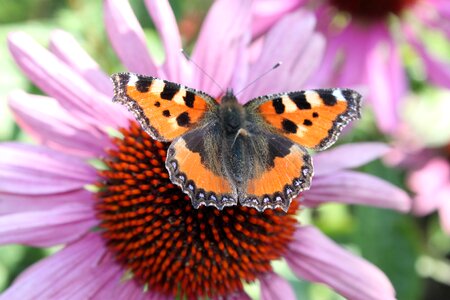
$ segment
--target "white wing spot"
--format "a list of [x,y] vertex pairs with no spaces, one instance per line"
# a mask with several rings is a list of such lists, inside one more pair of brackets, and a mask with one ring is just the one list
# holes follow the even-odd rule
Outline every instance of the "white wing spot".
[[130,74],[128,82],[128,85],[133,86],[135,86],[135,84],[139,79],[136,75],[132,74]]
[[164,88],[165,84],[163,80],[157,79],[155,79],[152,83],[150,88],[150,92],[152,93],[156,93],[157,94],[162,92]]
[[345,97],[343,95],[341,90],[339,89],[335,89],[332,94],[337,100],[338,101],[346,101]]
[[305,92],[305,96],[308,103],[313,107],[321,106],[323,102],[320,96],[316,91],[308,90],[306,91]]
[[288,113],[296,112],[298,109],[294,102],[286,95],[285,95],[281,97],[282,101],[282,102],[285,107],[285,112]]

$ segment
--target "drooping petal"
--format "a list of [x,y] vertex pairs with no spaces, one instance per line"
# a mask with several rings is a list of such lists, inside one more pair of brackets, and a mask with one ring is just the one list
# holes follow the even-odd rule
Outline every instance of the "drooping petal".
[[79,203],[70,203],[63,205],[59,205],[53,208],[41,211],[21,212],[0,216],[0,244],[22,244],[39,247],[47,247],[70,242],[77,239],[88,231],[98,223],[94,211],[90,206]]
[[107,127],[128,126],[128,120],[122,108],[111,102],[111,99],[98,91],[84,79],[59,59],[41,46],[29,36],[22,32],[9,33],[8,40],[8,44],[12,55],[14,59],[19,66],[33,82],[47,94],[59,101],[61,105],[69,111],[82,122],[88,123],[102,130],[106,130]]
[[71,34],[62,30],[56,30],[52,32],[49,46],[50,50],[60,59],[73,69],[77,71],[83,78],[99,91],[109,97],[113,97],[113,91],[111,81],[107,75],[102,71],[99,66],[87,53],[80,45]]
[[304,11],[301,11],[291,14],[285,17],[273,27],[265,37],[264,44],[260,56],[252,65],[250,69],[248,81],[254,80],[255,78],[269,70],[278,62],[282,62],[281,67],[269,73],[255,83],[239,97],[246,101],[261,95],[292,90],[300,90],[304,88],[307,79],[318,65],[322,57],[325,44],[322,35],[314,32],[315,22],[315,18],[312,13]]
[[380,129],[386,132],[393,132],[398,129],[399,121],[399,113],[400,105],[406,93],[407,87],[407,79],[403,68],[403,64],[396,43],[385,26],[380,25],[372,31],[372,42],[375,46],[369,51],[367,58],[366,72],[370,91],[370,98],[371,104],[376,116],[378,125]]
[[303,5],[307,1],[303,0],[258,0],[254,2],[252,12],[253,12],[252,31],[252,36],[257,37],[266,32],[273,25],[286,14],[290,12]]
[[3,143],[0,147],[0,191],[4,193],[26,194],[29,195],[60,193],[82,189],[87,184],[92,184],[97,180],[96,171],[82,160],[76,157],[65,154],[43,147],[24,144],[12,143]]
[[287,253],[285,257],[293,272],[299,277],[315,282],[323,283],[329,286],[346,298],[354,300],[384,300],[395,299],[395,292],[387,277],[375,266],[351,253],[346,251],[337,245],[318,230],[312,227],[299,227],[294,235],[294,240],[290,245]]
[[106,0],[104,4],[104,16],[106,25],[106,29],[111,43],[120,59],[129,71],[154,76],[158,76],[158,69],[150,55],[146,44],[144,32],[137,19],[128,1],[120,0]]
[[[8,299],[124,299],[153,299],[154,293],[149,291],[144,294],[138,286],[129,282],[121,282],[120,278],[125,270],[115,263],[109,255],[105,253],[105,246],[98,234],[90,233],[57,253],[37,263],[29,268],[23,273],[16,280],[0,297],[1,300]],[[103,289],[115,283],[117,294],[108,293]],[[106,294],[111,297],[102,298]],[[118,295],[123,296],[123,298],[119,298]],[[164,299],[156,297],[155,299]]]
[[[116,275],[110,280],[106,282],[102,288],[97,290],[95,294],[94,299],[124,299],[149,300],[147,299],[156,300],[171,300],[176,299],[172,296],[169,296],[161,294],[155,291],[145,291],[143,286],[136,282],[133,278],[126,280],[122,279],[124,271],[123,270],[119,270]],[[115,263],[113,262],[106,262],[112,265]],[[114,264],[113,268],[118,268]]]
[[378,158],[387,153],[390,149],[386,144],[375,142],[369,142],[365,143],[355,143],[338,146],[329,150],[314,155],[314,172],[315,176],[320,176],[330,174],[340,170],[358,167]]
[[321,203],[328,202],[337,202],[366,205],[385,208],[393,209],[405,212],[409,210],[411,206],[411,199],[404,191],[388,182],[368,174],[352,171],[341,171],[326,175],[313,178],[312,188],[304,192],[305,200],[305,205],[315,206]]
[[16,91],[9,95],[9,104],[17,122],[25,132],[32,136],[38,143],[68,153],[85,157],[98,157],[103,155],[105,150],[110,144],[110,138],[104,131],[100,131],[95,127],[89,124],[81,122],[67,111],[61,107],[55,99],[47,97],[28,94],[22,91]]
[[242,50],[242,40],[247,40],[251,32],[244,30],[250,26],[251,1],[245,0],[219,0],[214,3],[209,12],[204,22],[192,56],[193,60],[206,72],[201,72],[197,69],[193,69],[195,78],[194,86],[215,96],[219,96],[222,92],[205,73],[209,74],[223,89],[230,87],[231,80],[233,75],[236,70],[236,63],[240,62],[239,57]]
[[274,273],[267,273],[259,278],[261,285],[261,300],[275,300],[282,299],[287,300],[291,299],[295,300],[296,298],[295,292],[293,291],[292,287],[286,280]]
[[174,14],[168,1],[166,0],[146,0],[145,3],[148,9],[150,15],[162,41],[164,48],[165,56],[165,60],[162,67],[165,74],[166,79],[176,82],[181,82],[184,84],[189,85],[189,81],[190,77],[188,73],[188,69],[186,60],[180,51],[182,47],[181,37],[178,28]]
[[214,300],[251,300],[251,299],[247,293],[245,291],[241,290],[225,296],[215,297],[211,298]]

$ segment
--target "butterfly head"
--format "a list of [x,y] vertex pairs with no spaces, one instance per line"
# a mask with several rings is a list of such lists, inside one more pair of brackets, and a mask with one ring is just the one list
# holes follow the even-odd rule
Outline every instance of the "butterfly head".
[[220,112],[220,116],[222,121],[221,123],[226,135],[235,135],[242,126],[244,117],[245,117],[245,113],[243,107],[239,104],[235,95],[232,89],[227,89],[226,94],[221,98]]
[[237,99],[234,93],[233,89],[229,88],[228,88],[224,96],[222,97],[221,102],[222,104],[229,103],[238,103]]

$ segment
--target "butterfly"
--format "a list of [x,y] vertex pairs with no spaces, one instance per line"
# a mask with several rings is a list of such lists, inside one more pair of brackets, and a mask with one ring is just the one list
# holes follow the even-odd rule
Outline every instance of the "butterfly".
[[287,211],[292,200],[305,190],[309,189],[313,173],[312,161],[308,149],[318,151],[326,149],[334,143],[344,126],[352,120],[360,118],[360,108],[361,94],[349,89],[327,89],[309,90],[274,94],[258,97],[241,106],[231,88],[227,90],[219,101],[206,93],[172,82],[152,77],[129,73],[118,73],[111,76],[114,86],[114,101],[125,105],[133,114],[144,130],[154,139],[171,143],[167,151],[166,165],[171,181],[189,195],[195,208],[202,205],[213,206],[219,209],[239,204],[255,208],[259,211],[278,208]]

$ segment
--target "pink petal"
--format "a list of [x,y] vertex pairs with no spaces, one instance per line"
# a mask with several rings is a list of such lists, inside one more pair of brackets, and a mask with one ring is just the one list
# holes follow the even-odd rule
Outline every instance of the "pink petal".
[[212,80],[207,77],[205,73],[209,74],[223,89],[230,87],[231,80],[236,70],[236,64],[239,60],[239,56],[242,49],[242,42],[247,40],[251,33],[244,30],[250,26],[251,1],[245,0],[219,0],[214,3],[209,12],[204,22],[193,52],[192,59],[206,72],[201,72],[195,69],[195,87],[216,96],[223,94]]
[[261,285],[261,300],[275,300],[282,299],[287,300],[292,299],[296,299],[295,293],[291,286],[286,280],[279,276],[274,273],[267,273],[259,278]]
[[215,297],[211,298],[214,300],[251,300],[251,299],[248,294],[245,293],[245,291],[238,291],[231,294],[229,294],[225,296]]
[[322,36],[314,32],[316,21],[313,14],[305,11],[299,11],[285,17],[272,28],[265,37],[264,43],[259,59],[251,66],[248,81],[251,81],[271,68],[278,62],[282,61],[282,65],[277,69],[272,71],[260,79],[244,92],[240,98],[247,100],[261,95],[291,90],[298,90],[303,89],[308,78],[319,64],[321,60],[325,44]]
[[184,84],[189,84],[188,79],[186,60],[180,51],[182,47],[181,37],[178,28],[174,14],[168,1],[166,0],[146,0],[145,2],[151,17],[162,41],[165,52],[165,59],[163,67],[164,75],[166,79],[177,82],[181,82]]
[[409,210],[411,206],[411,199],[404,191],[388,182],[368,174],[351,171],[341,171],[328,175],[316,177],[313,180],[311,189],[304,192],[306,206],[307,205],[315,206],[324,202],[338,202],[356,204],[360,204],[378,207],[393,209],[405,212]]
[[122,282],[120,276],[116,276],[113,280],[106,282],[104,286],[95,294],[95,299],[101,300],[104,299],[117,299],[150,300],[171,300],[176,298],[171,296],[167,296],[154,291],[150,292],[146,292],[143,287],[139,285],[136,281],[132,279]]
[[[342,47],[346,42],[342,42],[341,38],[332,36],[326,36],[326,45],[323,57],[319,65],[315,71],[311,76],[307,82],[307,86],[314,88],[330,86],[351,86],[352,84],[342,83],[338,80],[344,76],[336,75],[336,70],[337,66],[340,62],[337,61],[338,53],[342,51]],[[355,70],[353,70],[351,74],[355,74]],[[361,69],[357,71],[361,74]],[[318,21],[320,25],[320,18]],[[357,60],[356,56],[354,60]]]
[[84,189],[78,189],[62,193],[38,194],[21,194],[0,192],[0,216],[2,215],[26,212],[39,211],[44,211],[52,209],[60,205],[64,205],[70,203],[84,203],[87,205],[92,205],[93,198],[92,192]]
[[434,158],[429,161],[421,168],[410,173],[407,179],[408,186],[416,195],[413,208],[414,213],[420,216],[426,215],[436,210],[441,204],[443,202],[448,200],[438,196],[441,190],[445,189],[446,186],[450,184],[450,164],[443,158]]
[[70,204],[60,205],[53,208],[41,211],[25,212],[21,212],[0,216],[0,244],[24,244],[39,247],[47,247],[65,243],[75,240],[86,233],[93,227],[98,224],[93,208],[89,205],[78,203],[68,203]]
[[382,156],[387,153],[390,149],[386,144],[374,142],[369,142],[365,143],[355,143],[338,146],[326,151],[314,155],[314,172],[315,176],[320,176],[329,174],[344,169],[359,167]]
[[[351,22],[342,33],[340,37],[336,37],[337,42],[344,46],[345,63],[340,70],[339,77],[339,83],[344,86],[357,84],[366,79],[364,73],[368,59],[366,54],[371,51],[374,46],[374,42],[371,40],[373,34],[376,30],[376,25],[366,26],[368,27],[362,26],[355,22]],[[353,47],[357,44],[360,47]]]
[[[37,263],[29,268],[1,295],[0,299],[123,299],[153,299],[154,293],[149,291],[145,295],[141,288],[130,282],[121,282],[120,278],[125,270],[115,263],[107,253],[103,242],[97,234],[91,233],[55,254]],[[110,288],[115,285],[114,294]],[[108,295],[110,297],[102,297]]]
[[422,60],[428,77],[429,81],[434,84],[446,88],[450,88],[450,64],[443,61],[440,61],[432,56],[425,47],[423,43],[419,41],[418,36],[417,38],[411,29],[405,27],[406,34],[410,43],[415,49]]
[[11,54],[19,66],[34,83],[46,93],[59,101],[63,107],[69,111],[82,122],[86,122],[100,129],[104,131],[107,127],[128,126],[128,118],[124,117],[123,109],[112,103],[110,98],[99,92],[91,85],[60,60],[37,43],[33,39],[23,32],[9,33],[8,41]]
[[440,197],[444,200],[440,203],[442,203],[439,209],[439,213],[441,226],[447,235],[450,235],[450,185],[448,185],[445,190],[442,190],[439,196]]
[[257,37],[269,30],[271,27],[285,15],[299,7],[303,5],[307,1],[303,0],[258,0],[254,2],[252,11],[253,13],[252,32],[254,37]]
[[82,189],[87,184],[95,183],[97,179],[96,171],[79,158],[61,153],[44,147],[12,143],[3,143],[0,147],[0,192],[31,195],[36,194],[43,194],[62,193]]
[[88,124],[81,122],[61,107],[55,99],[47,97],[28,94],[22,91],[17,91],[10,94],[9,99],[9,104],[11,109],[15,116],[16,121],[24,131],[30,135],[40,144],[68,153],[85,157],[98,157],[104,155],[105,149],[111,145],[109,136],[104,132]]
[[430,29],[437,31],[443,32],[450,39],[450,6],[448,0],[429,0],[427,1],[421,1],[416,4],[414,8],[414,15]]
[[398,128],[399,122],[399,111],[401,100],[405,96],[407,88],[407,80],[402,61],[396,43],[391,36],[387,28],[379,26],[372,34],[372,38],[373,42],[376,46],[372,48],[368,55],[366,68],[368,80],[370,88],[370,96],[372,107],[375,113],[380,129],[386,132],[392,132]]
[[104,15],[107,32],[111,43],[120,59],[129,71],[148,75],[157,76],[159,70],[150,56],[146,44],[144,32],[137,19],[128,1],[118,0],[106,0],[104,3]]
[[109,77],[101,70],[99,66],[87,53],[80,45],[70,33],[60,30],[56,30],[52,33],[49,47],[54,54],[71,68],[76,71],[95,88],[109,97],[113,96],[112,86]]
[[294,235],[294,240],[290,244],[288,252],[285,257],[289,265],[295,274],[299,277],[315,282],[323,283],[329,286],[348,299],[357,300],[384,300],[395,299],[395,292],[387,277],[375,266],[351,253],[346,251],[337,245],[318,230],[312,227],[299,227]]

